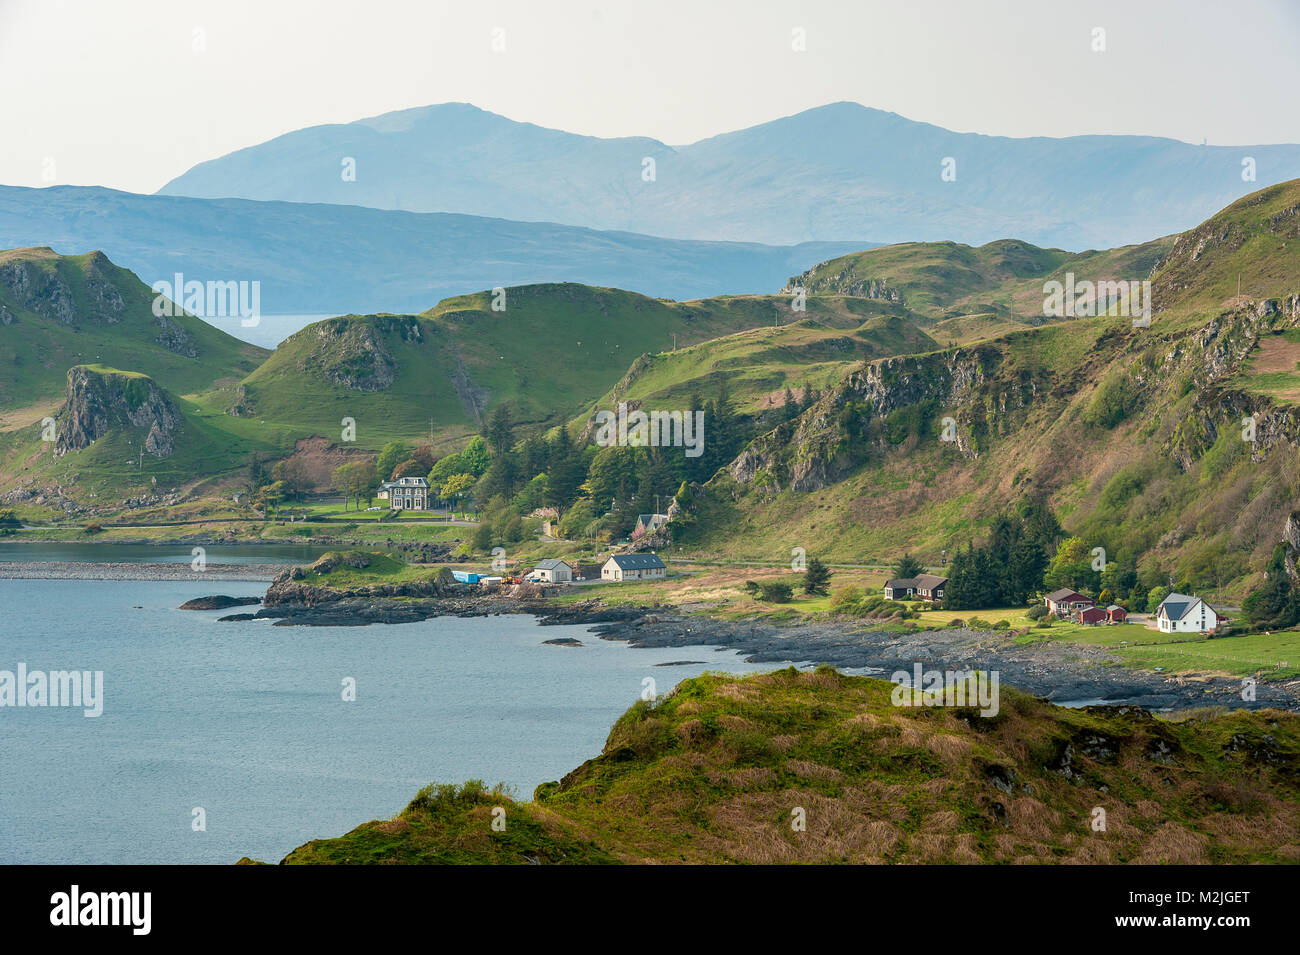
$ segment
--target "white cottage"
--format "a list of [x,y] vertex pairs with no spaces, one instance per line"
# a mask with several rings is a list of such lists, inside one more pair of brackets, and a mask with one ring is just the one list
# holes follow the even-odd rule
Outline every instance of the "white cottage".
[[624,554],[610,557],[601,569],[601,577],[605,580],[622,581],[638,579],[663,579],[666,575],[666,566],[656,554]]
[[1196,596],[1173,593],[1169,593],[1159,605],[1156,616],[1159,631],[1169,633],[1212,633],[1217,627],[1219,619],[1215,611],[1202,599]]
[[551,583],[566,582],[573,580],[573,567],[563,560],[557,559],[547,559],[539,562],[529,578]]

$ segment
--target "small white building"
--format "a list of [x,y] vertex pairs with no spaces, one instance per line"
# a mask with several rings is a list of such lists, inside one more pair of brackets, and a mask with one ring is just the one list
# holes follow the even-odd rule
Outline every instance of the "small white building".
[[1201,598],[1191,595],[1169,593],[1159,605],[1156,616],[1159,631],[1169,633],[1211,633],[1217,628],[1219,620],[1217,613]]
[[632,554],[616,555],[609,558],[601,569],[601,578],[605,580],[620,581],[643,579],[662,579],[666,577],[666,566],[656,554]]
[[551,583],[567,582],[573,580],[573,567],[563,560],[557,559],[547,559],[539,562],[529,578]]

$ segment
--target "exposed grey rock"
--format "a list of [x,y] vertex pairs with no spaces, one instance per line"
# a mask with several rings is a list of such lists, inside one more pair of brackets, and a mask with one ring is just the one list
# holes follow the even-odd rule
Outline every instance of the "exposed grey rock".
[[170,397],[151,379],[144,376],[130,376],[92,372],[83,366],[76,366],[68,371],[67,401],[58,418],[55,454],[60,456],[71,451],[84,449],[114,429],[127,428],[148,428],[144,449],[159,458],[171,456],[175,449],[175,439],[182,429],[182,415]]

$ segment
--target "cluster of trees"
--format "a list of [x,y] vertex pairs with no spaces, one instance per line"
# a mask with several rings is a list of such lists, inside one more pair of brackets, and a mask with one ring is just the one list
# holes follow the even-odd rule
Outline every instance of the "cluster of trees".
[[665,512],[675,497],[686,500],[691,482],[705,482],[721,467],[730,462],[759,429],[766,429],[797,414],[813,398],[806,387],[802,401],[789,392],[788,403],[759,417],[744,416],[735,410],[725,379],[721,379],[716,397],[705,400],[698,392],[688,397],[683,413],[703,413],[702,454],[689,458],[681,447],[603,446],[575,441],[564,427],[548,432],[540,428],[526,429],[514,425],[506,408],[496,408],[483,431],[491,462],[474,485],[473,495],[492,531],[482,534],[498,543],[509,543],[509,529],[537,508],[554,508],[559,516],[559,532],[567,538],[618,539],[632,534],[639,514]]
[[1273,629],[1290,627],[1300,622],[1300,597],[1285,569],[1286,547],[1280,543],[1274,550],[1266,570],[1264,583],[1245,598],[1242,605],[1243,613],[1253,626],[1262,629]]
[[[796,418],[815,400],[808,385],[798,394],[786,387],[783,403],[756,416],[742,415],[734,408],[725,377],[720,379],[716,396],[706,400],[697,391],[688,397],[683,413],[703,416],[701,454],[689,457],[678,447],[602,446],[575,441],[566,428],[526,427],[514,421],[509,406],[499,406],[487,417],[481,432],[462,451],[438,457],[429,443],[388,442],[374,458],[352,460],[333,471],[333,487],[358,509],[369,504],[380,483],[412,475],[426,476],[432,499],[450,502],[472,502],[484,519],[474,541],[477,550],[522,539],[534,530],[526,518],[539,508],[553,508],[558,516],[560,533],[567,537],[606,540],[632,535],[639,514],[666,511],[674,498],[688,499],[692,482],[703,483],[735,457],[754,435]],[[301,462],[293,456],[273,464],[256,453],[249,460],[249,482],[255,504],[272,511],[284,501],[298,499],[311,486]]]
[[341,465],[334,470],[332,475],[335,489],[343,494],[345,511],[349,501],[353,501],[358,510],[369,505],[380,483],[376,467],[376,458],[368,457],[355,460]]
[[1042,588],[1049,563],[1048,555],[1062,531],[1050,508],[1041,500],[1021,501],[1014,514],[1000,516],[994,520],[988,542],[982,546],[970,545],[954,554],[949,569],[943,604],[944,608],[964,610],[1023,605]]
[[481,476],[488,470],[491,460],[486,439],[478,435],[462,451],[438,458],[430,444],[424,443],[414,446],[402,441],[388,442],[381,450],[373,466],[376,484],[410,476],[423,476],[428,480],[432,497],[453,502],[469,495]]
[[268,513],[278,513],[279,506],[287,501],[298,501],[313,485],[306,467],[300,458],[291,456],[272,463],[268,456],[254,452],[248,459],[248,483],[251,501],[253,505]]

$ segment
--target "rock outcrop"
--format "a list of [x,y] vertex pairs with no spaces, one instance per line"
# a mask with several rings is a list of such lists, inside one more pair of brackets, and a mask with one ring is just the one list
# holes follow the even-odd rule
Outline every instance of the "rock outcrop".
[[[115,268],[102,252],[89,253],[84,262],[84,280],[78,282],[82,295],[79,303],[72,287],[60,273],[57,256],[49,248],[36,249],[37,258],[18,258],[0,264],[0,284],[12,297],[13,302],[19,307],[70,326],[82,321],[98,324],[114,324],[119,323],[127,307],[116,281]],[[7,309],[0,308],[0,323],[10,324],[15,318]]]
[[71,289],[55,270],[42,268],[36,263],[19,259],[0,264],[0,285],[7,289],[17,306],[67,325],[74,324],[75,311]]
[[[1009,382],[993,382],[1002,356],[995,347],[978,346],[920,356],[900,356],[866,363],[823,396],[800,417],[755,440],[727,467],[732,478],[742,485],[758,482],[775,490],[816,491],[830,485],[860,465],[875,451],[883,449],[883,438],[872,431],[874,425],[896,412],[925,408],[935,427],[948,427],[942,438],[951,441],[962,456],[972,460],[979,455],[978,434],[983,425],[982,413],[971,399],[979,394],[1005,412],[1026,407],[1038,392],[1038,384],[1032,377]],[[943,420],[951,415],[951,428]]]
[[117,429],[147,429],[144,439],[144,450],[159,458],[169,457],[174,451],[176,439],[182,430],[183,416],[172,398],[149,377],[136,373],[79,365],[68,371],[66,405],[58,415],[55,449],[56,456],[83,449]]
[[397,360],[387,346],[386,339],[395,338],[405,345],[420,345],[425,340],[419,319],[413,317],[383,316],[369,316],[364,318],[348,317],[318,323],[314,332],[318,340],[319,372],[334,385],[368,393],[388,390],[396,378]]

